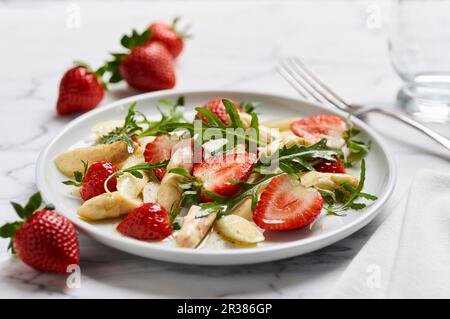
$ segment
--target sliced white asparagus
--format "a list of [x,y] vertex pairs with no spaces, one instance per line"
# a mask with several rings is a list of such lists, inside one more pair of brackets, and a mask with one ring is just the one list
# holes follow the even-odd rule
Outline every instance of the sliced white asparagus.
[[319,172],[315,171],[311,171],[306,173],[301,173],[300,176],[301,184],[306,187],[312,187],[312,186],[327,190],[333,190],[339,187],[344,182],[348,183],[354,186],[357,186],[359,182],[357,178],[353,176],[348,174],[326,173]]
[[[202,145],[203,151],[203,158],[206,159],[212,156],[213,156],[216,151],[222,150],[222,147],[227,144],[228,140],[224,138],[222,138],[218,139],[210,140]],[[221,153],[220,151],[219,154]]]
[[253,217],[252,218],[253,214],[251,207],[251,201],[252,203],[251,197],[249,197],[244,199],[233,208],[230,212],[230,214],[236,215],[241,217],[247,220],[252,221]]
[[177,246],[181,247],[190,248],[195,248],[199,245],[211,228],[218,214],[214,212],[206,216],[199,218],[195,218],[197,213],[200,209],[200,206],[193,205],[189,210],[186,216],[184,217],[182,226],[180,230],[176,233],[176,242]]
[[264,237],[262,233],[257,226],[253,223],[237,215],[228,215],[218,219],[215,224],[215,228],[220,235],[221,235],[226,239],[236,243],[237,244],[255,244],[264,241]]
[[86,201],[79,207],[77,211],[78,215],[84,218],[91,220],[98,220],[110,218],[115,218],[128,213],[133,209],[138,207],[142,204],[139,200],[126,197],[116,191],[117,192],[105,193],[101,194]]
[[[144,173],[142,178],[136,177],[129,173],[126,173],[117,178],[117,190],[124,196],[131,198],[138,198],[147,182],[149,181],[149,177]],[[145,162],[142,148],[138,147],[133,154],[126,160],[122,164],[122,170]]]
[[290,131],[290,129],[291,123],[301,118],[286,118],[288,119],[274,120],[268,121],[263,123],[266,127],[273,128],[277,129],[281,131]]
[[111,144],[102,144],[93,146],[74,149],[60,154],[55,160],[55,165],[60,171],[60,172],[69,177],[73,177],[73,171],[83,171],[84,167],[82,161],[91,164],[98,161],[108,161],[115,165],[120,164],[130,156],[127,150],[127,146],[123,141],[118,141]]
[[187,181],[187,178],[177,174],[169,173],[170,170],[174,168],[183,168],[190,172],[192,171],[193,164],[192,155],[192,147],[190,141],[182,141],[185,145],[178,148],[172,156],[167,167],[167,173],[164,175],[157,193],[157,202],[160,204],[169,212],[178,207],[182,197],[183,191],[178,185],[179,182]]
[[306,140],[301,137],[296,136],[296,135],[289,131],[285,131],[287,132],[282,132],[278,137],[278,138],[261,149],[261,153],[263,153],[268,156],[272,155],[274,153],[279,149],[285,146],[290,147],[294,145],[309,145]]
[[[270,142],[274,140],[277,129],[270,128],[264,125],[259,125],[259,132],[261,140],[266,142]],[[243,112],[239,112],[239,116],[244,126],[244,127],[249,128],[251,124],[251,120],[252,118],[250,114]]]
[[149,182],[144,186],[144,187],[142,191],[143,197],[143,202],[145,203],[154,202],[152,203],[157,202],[157,195],[160,184],[155,182],[151,182],[153,181]]

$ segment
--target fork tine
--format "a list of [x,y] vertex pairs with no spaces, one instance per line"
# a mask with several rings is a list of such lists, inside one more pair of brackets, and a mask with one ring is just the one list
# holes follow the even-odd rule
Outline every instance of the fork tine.
[[297,71],[301,72],[304,76],[305,80],[319,92],[332,104],[336,104],[336,102],[340,104],[345,108],[351,107],[351,102],[337,94],[337,93],[328,86],[307,67],[298,57],[292,57],[293,63],[296,67]]
[[278,73],[304,98],[309,100],[313,99],[315,100],[312,96],[299,85],[298,84],[294,78],[283,68],[281,66],[277,68]]
[[317,91],[310,87],[306,81],[295,71],[291,61],[288,59],[281,61],[280,65],[283,70],[289,75],[291,79],[295,83],[289,82],[297,91],[301,90],[307,93],[307,99],[314,100],[320,103],[324,103],[328,102],[320,95],[315,92]]

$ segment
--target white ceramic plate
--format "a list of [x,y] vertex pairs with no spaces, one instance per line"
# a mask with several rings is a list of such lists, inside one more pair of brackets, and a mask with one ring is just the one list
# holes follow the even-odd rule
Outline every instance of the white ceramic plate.
[[[371,221],[391,194],[395,180],[395,173],[393,163],[386,151],[379,136],[360,120],[354,119],[355,125],[363,130],[362,138],[372,140],[372,149],[366,159],[367,167],[365,191],[376,195],[380,198],[362,211],[350,212],[345,217],[323,216],[310,228],[266,236],[267,240],[262,245],[252,248],[228,248],[219,248],[211,244],[211,240],[197,250],[175,247],[172,239],[157,243],[141,241],[125,237],[115,231],[114,223],[89,223],[78,218],[76,210],[80,205],[80,201],[70,196],[71,187],[61,184],[66,178],[56,168],[53,161],[57,155],[75,146],[81,146],[94,137],[90,130],[96,123],[113,119],[124,119],[129,103],[137,101],[137,109],[157,119],[159,115],[155,107],[159,99],[164,98],[174,100],[182,94],[186,99],[186,118],[194,118],[194,107],[199,106],[216,97],[227,97],[239,101],[259,101],[258,110],[261,122],[278,119],[306,116],[322,113],[334,113],[345,118],[345,113],[329,109],[294,98],[252,92],[222,91],[166,91],[139,95],[116,102],[108,106],[98,108],[79,117],[66,126],[48,145],[41,153],[36,167],[36,180],[45,200],[54,204],[59,212],[72,221],[79,229],[95,239],[109,246],[144,257],[180,263],[207,265],[227,265],[246,264],[271,261],[304,254],[321,248],[343,239],[361,228]],[[358,177],[359,171],[355,170],[350,172]]]

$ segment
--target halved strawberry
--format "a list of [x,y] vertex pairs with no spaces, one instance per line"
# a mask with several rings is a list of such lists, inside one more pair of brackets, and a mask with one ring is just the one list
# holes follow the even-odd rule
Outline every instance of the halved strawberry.
[[124,235],[142,240],[161,240],[171,235],[172,229],[168,221],[167,211],[160,205],[156,203],[146,203],[130,212],[118,226],[117,230]]
[[320,163],[315,165],[314,164],[314,169],[319,172],[328,173],[346,173],[346,170],[344,166],[340,160],[332,161],[325,160]]
[[[250,174],[256,161],[257,157],[254,153],[241,153],[237,154],[232,154],[209,157],[202,162],[194,166],[193,174],[202,184],[203,190],[211,191],[223,196],[231,196],[236,194],[239,190],[239,185],[234,184],[229,180],[242,181],[246,181]],[[205,194],[202,194],[202,201],[211,201],[210,197]]]
[[281,231],[297,229],[311,224],[317,217],[320,213],[323,205],[323,200],[319,192],[316,189],[303,187],[298,180],[286,174],[283,174],[272,179],[262,193],[253,214],[253,221],[260,227],[266,230]]
[[[145,149],[144,154],[145,161],[151,164],[155,164],[163,161],[168,160],[171,158],[173,146],[179,141],[173,139],[168,135],[159,135],[151,142],[147,144]],[[156,176],[161,181],[166,172],[166,168],[158,168],[153,170]]]
[[347,124],[338,116],[327,114],[323,114],[300,119],[292,122],[290,127],[292,132],[298,136],[305,138],[309,142],[314,144],[318,142],[323,138],[327,138],[327,145],[331,147],[338,148],[342,147],[345,143],[344,134],[348,129]]
[[[208,109],[218,117],[224,124],[228,125],[229,123],[229,119],[227,114],[226,109],[222,101],[223,98],[219,98],[208,101],[203,107]],[[230,99],[227,99],[235,106],[238,111],[242,111],[238,103]],[[197,114],[197,115],[203,122],[208,123],[210,123],[209,122],[205,117],[198,113]]]

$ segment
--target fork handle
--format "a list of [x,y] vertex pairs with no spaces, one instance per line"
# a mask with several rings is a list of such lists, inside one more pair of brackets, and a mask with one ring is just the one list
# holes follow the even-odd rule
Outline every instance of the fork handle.
[[448,150],[450,151],[450,139],[447,138],[441,135],[420,123],[406,116],[392,112],[379,108],[369,108],[361,110],[359,113],[358,111],[354,112],[354,116],[360,116],[364,115],[368,113],[379,113],[396,119],[420,131],[432,139],[444,146]]

